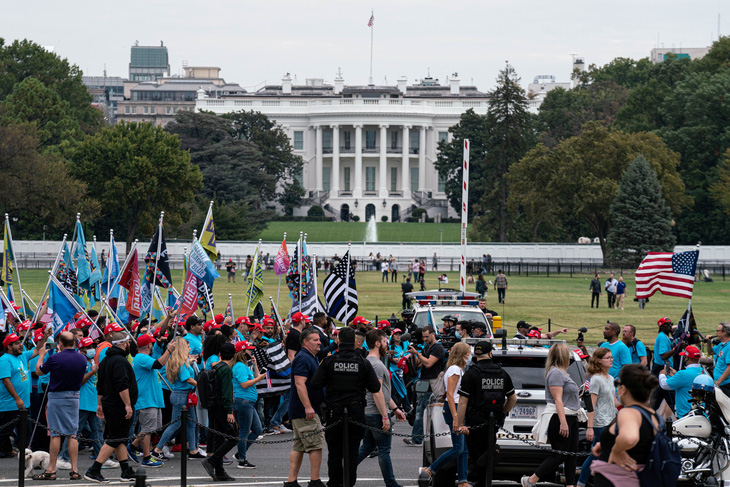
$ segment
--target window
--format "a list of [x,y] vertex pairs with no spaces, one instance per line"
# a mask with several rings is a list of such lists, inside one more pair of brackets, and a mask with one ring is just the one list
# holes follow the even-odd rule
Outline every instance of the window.
[[351,168],[349,167],[344,167],[344,190],[346,191],[350,191],[351,189],[350,180],[351,176]]
[[143,108],[144,114],[148,114],[149,112],[149,108],[148,106],[144,106]]
[[166,108],[166,114],[168,114],[168,115],[172,113],[172,107],[168,106]]
[[323,131],[322,134],[322,145],[323,151],[327,152],[331,152],[332,148],[332,132],[330,131]]
[[391,177],[390,187],[390,191],[394,192],[397,191],[397,177],[398,171],[397,167],[391,167],[391,173],[390,177]]
[[293,178],[298,182],[300,186],[303,186],[303,170],[300,168],[294,172]]
[[443,141],[448,142],[448,132],[438,132],[438,142],[439,142]]
[[304,131],[294,131],[294,150],[303,150],[304,135]]
[[373,166],[369,166],[371,167],[366,167],[366,191],[375,191],[375,169],[377,169]]
[[392,133],[391,131],[391,148],[392,150],[396,150],[398,147],[398,132],[393,131]]
[[137,108],[138,107],[134,106],[132,108],[132,114],[136,114],[137,112]]
[[153,106],[150,107],[150,112],[151,114],[155,114],[155,107]]
[[438,177],[438,192],[445,192],[445,188],[446,180],[439,172]]
[[410,187],[412,192],[417,192],[419,189],[418,181],[419,179],[419,168],[417,167],[412,167],[414,168],[410,168]]
[[130,112],[130,108],[131,107],[127,106],[125,108],[125,114],[129,114]]
[[175,113],[175,115],[178,111],[178,107],[174,107],[173,109],[173,113]]
[[420,145],[420,135],[419,131],[411,131],[410,134],[410,148],[412,153],[417,153]]
[[349,131],[344,131],[343,133],[344,149],[346,150],[350,150],[351,148],[351,132]]
[[374,130],[366,130],[366,144],[365,148],[368,149],[375,149],[376,147],[376,131]]
[[331,183],[330,185],[331,175],[331,168],[327,167],[323,167],[323,172],[322,176],[323,180],[323,190],[326,191],[330,191]]

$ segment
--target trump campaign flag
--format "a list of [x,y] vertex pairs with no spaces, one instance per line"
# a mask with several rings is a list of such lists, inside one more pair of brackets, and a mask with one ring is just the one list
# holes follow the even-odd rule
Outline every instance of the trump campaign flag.
[[649,252],[639,266],[635,274],[636,288],[636,298],[643,299],[651,296],[657,291],[667,295],[691,299],[692,295],[699,250],[681,252]]
[[121,276],[119,280],[119,285],[127,290],[128,294],[126,298],[125,308],[129,314],[137,317],[141,316],[141,288],[138,264],[138,254],[135,248],[125,267],[121,272]]

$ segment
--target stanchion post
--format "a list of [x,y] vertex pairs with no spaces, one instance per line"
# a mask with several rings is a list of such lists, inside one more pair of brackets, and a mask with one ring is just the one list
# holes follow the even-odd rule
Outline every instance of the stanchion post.
[[180,452],[181,456],[181,487],[186,487],[187,469],[188,443],[187,433],[188,411],[186,406],[183,406],[181,410],[180,420],[181,440],[181,448]]
[[[485,478],[486,487],[492,487],[492,481],[493,465],[494,459],[493,455],[488,453],[487,456],[487,460]],[[495,419],[494,412],[490,412],[488,423],[488,441],[490,444],[490,449],[487,451],[493,450],[491,443],[495,440]]]
[[349,438],[349,415],[347,409],[347,405],[343,409],[342,422],[343,420],[343,487],[350,487],[349,471],[350,465]]
[[27,432],[28,410],[24,408],[19,410],[18,439],[18,487],[24,487],[25,475],[25,451],[27,443]]
[[146,472],[144,468],[143,467],[139,467],[136,471],[135,476],[135,487],[146,487]]

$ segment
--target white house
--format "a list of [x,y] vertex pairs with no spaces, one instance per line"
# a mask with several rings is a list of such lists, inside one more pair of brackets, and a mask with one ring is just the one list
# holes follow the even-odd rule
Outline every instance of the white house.
[[470,108],[480,114],[486,114],[488,97],[473,86],[462,86],[455,72],[444,85],[429,77],[409,86],[405,77],[399,78],[396,86],[347,86],[340,74],[331,86],[320,79],[308,79],[304,85],[293,84],[290,74],[285,75],[281,85],[266,86],[253,93],[218,95],[199,90],[195,111],[205,110],[220,114],[243,110],[260,111],[283,128],[289,136],[295,153],[301,155],[305,163],[300,182],[307,192],[301,207],[294,211],[296,215],[305,215],[310,206],[321,205],[328,216],[347,221],[355,216],[364,221],[374,217],[378,222],[385,216],[390,221],[402,221],[415,208],[425,208],[430,216],[457,216],[449,206],[442,181],[434,167],[438,141],[450,138],[449,128],[457,123],[464,112]]

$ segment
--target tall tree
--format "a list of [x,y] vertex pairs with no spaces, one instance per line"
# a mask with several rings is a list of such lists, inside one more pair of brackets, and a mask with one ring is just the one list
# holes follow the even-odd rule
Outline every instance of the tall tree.
[[656,172],[642,155],[638,155],[629,165],[621,176],[616,195],[610,209],[612,227],[607,239],[608,260],[615,265],[625,265],[636,268],[649,251],[672,251],[677,240],[672,232],[672,224],[671,211],[662,195],[662,190]]
[[105,230],[111,227],[125,228],[127,248],[139,233],[151,234],[161,211],[165,211],[165,221],[175,225],[189,217],[189,209],[186,205],[193,201],[194,194],[202,187],[202,178],[198,167],[190,163],[190,154],[180,149],[180,139],[149,123],[126,123],[122,122],[84,140],[74,153],[70,166],[72,174],[88,184],[100,205],[102,220],[99,224]]
[[692,199],[684,193],[684,184],[677,170],[679,163],[679,154],[669,150],[657,135],[648,133],[627,134],[614,129],[609,129],[596,122],[589,122],[583,129],[581,135],[564,140],[552,149],[540,144],[510,169],[508,178],[510,183],[510,203],[525,212],[528,221],[559,225],[561,216],[574,215],[583,220],[600,240],[603,253],[607,257],[606,240],[611,228],[610,208],[618,189],[618,181],[629,163],[640,154],[644,156],[656,172],[668,204],[675,215],[692,203]]

